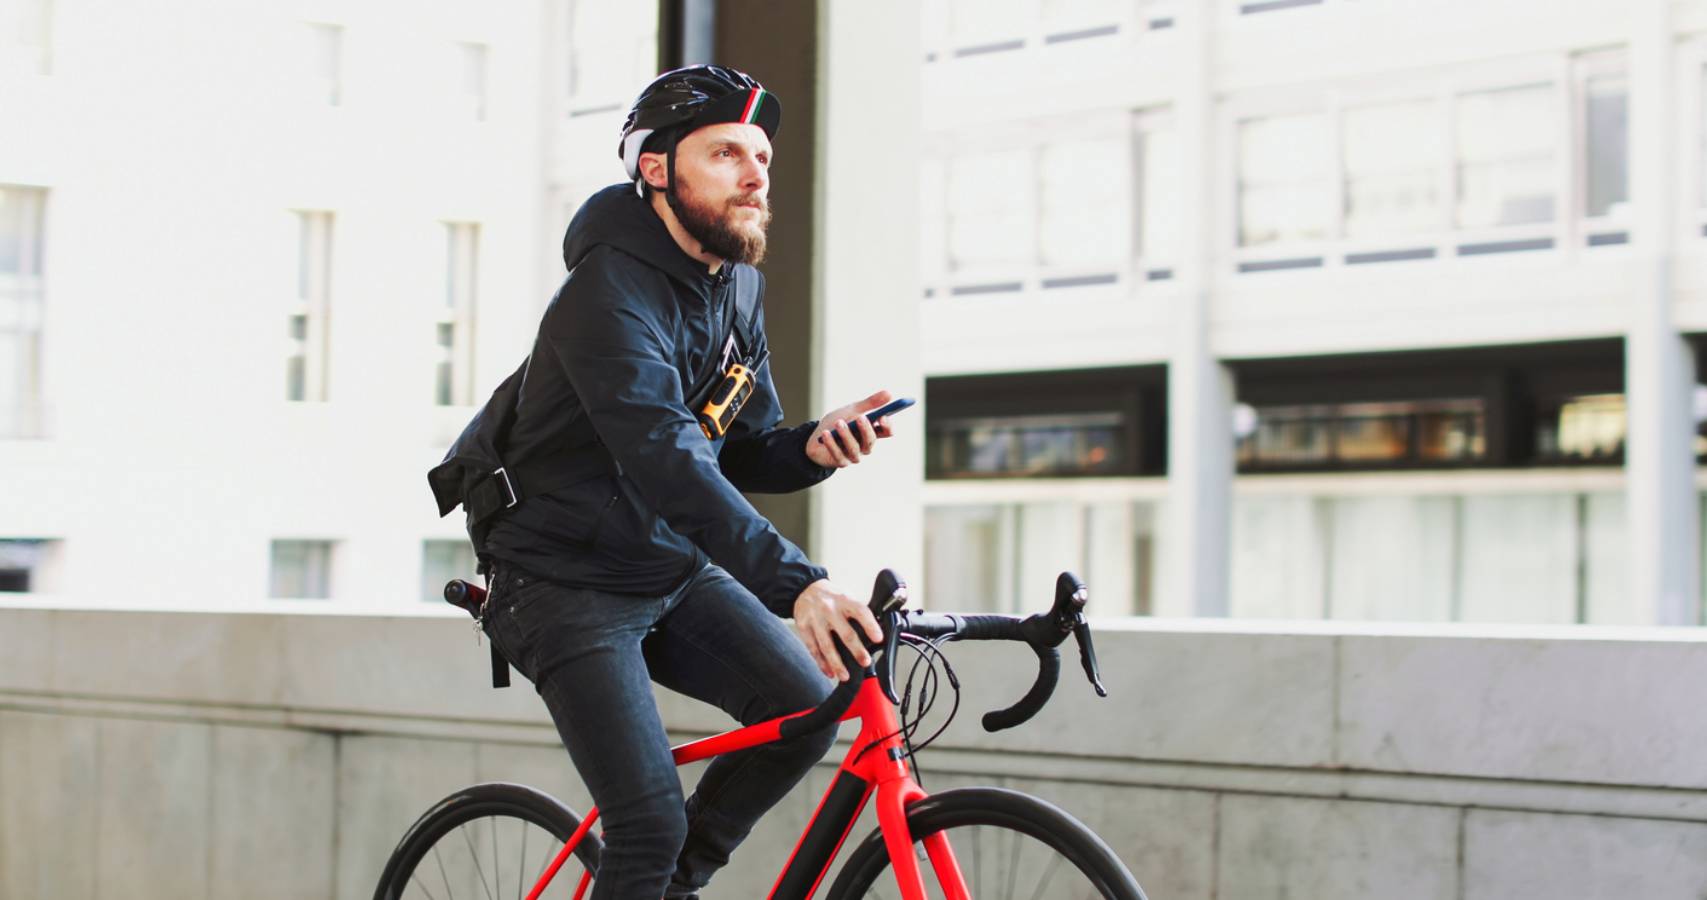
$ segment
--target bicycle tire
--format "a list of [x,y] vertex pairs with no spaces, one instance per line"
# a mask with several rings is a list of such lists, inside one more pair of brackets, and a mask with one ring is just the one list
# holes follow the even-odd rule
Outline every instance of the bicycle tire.
[[[1108,900],[1145,900],[1145,895],[1130,872],[1101,838],[1069,814],[1048,802],[1017,792],[993,787],[950,790],[919,801],[908,808],[908,827],[915,840],[951,830],[950,841],[973,896],[979,899],[1045,897],[1055,900],[1097,898]],[[867,837],[849,858],[828,893],[829,900],[849,900],[900,896],[895,881],[886,875],[890,862],[880,828]],[[1062,885],[1052,880],[1064,862],[1076,872],[1074,884]],[[1019,877],[1021,862],[1032,868],[1043,859],[1046,871]],[[929,864],[922,861],[929,896],[937,897]],[[980,852],[986,832],[996,837],[988,859]],[[1022,836],[1032,840],[1024,849],[1018,845]]]
[[[449,900],[460,897],[478,897],[484,900],[512,895],[525,896],[564,843],[579,827],[582,819],[552,796],[520,784],[486,782],[460,790],[437,802],[408,829],[388,859],[375,894],[375,900],[412,900],[416,897]],[[589,832],[553,880],[553,888],[566,882],[572,887],[586,871],[596,871],[603,845],[598,836]],[[529,850],[530,835],[544,831],[538,850]],[[480,886],[459,892],[454,885],[468,886],[472,877]],[[489,819],[487,828],[469,826]],[[490,856],[484,855],[488,842],[492,849]]]

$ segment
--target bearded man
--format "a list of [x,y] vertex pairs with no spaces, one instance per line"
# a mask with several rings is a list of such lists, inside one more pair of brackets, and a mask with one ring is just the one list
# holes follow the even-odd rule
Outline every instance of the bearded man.
[[833,642],[840,638],[862,666],[870,662],[855,628],[875,642],[882,634],[865,605],[828,581],[825,572],[759,514],[741,493],[803,490],[869,454],[889,426],[862,416],[891,398],[884,390],[796,427],[783,427],[763,330],[761,274],[769,215],[769,175],[781,103],[748,75],[722,66],[697,66],[666,73],[641,92],[624,127],[619,151],[631,181],[596,193],[575,215],[563,243],[568,275],[543,317],[523,378],[504,457],[513,469],[549,472],[537,481],[569,484],[513,502],[491,527],[480,551],[493,576],[483,625],[504,657],[535,684],[601,814],[604,845],[593,900],[696,896],[762,814],[785,795],[834,742],[834,729],[716,759],[685,802],[650,682],[718,706],[744,725],[816,706],[847,673]]

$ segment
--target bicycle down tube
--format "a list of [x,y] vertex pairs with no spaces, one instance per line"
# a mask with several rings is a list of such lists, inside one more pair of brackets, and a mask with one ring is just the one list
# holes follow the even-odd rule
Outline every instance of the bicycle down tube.
[[[906,818],[906,805],[927,796],[910,776],[901,748],[899,720],[876,678],[866,676],[842,721],[859,718],[862,727],[768,897],[772,900],[805,900],[815,894],[863,809],[875,793],[879,821],[903,900],[926,900],[924,877],[914,852]],[[782,723],[804,714],[793,714],[674,747],[672,751],[677,766],[782,740]],[[949,900],[970,900],[964,881],[946,837],[939,832],[923,841],[938,882]],[[597,807],[589,810],[579,830],[558,852],[528,895],[528,900],[537,900],[598,818]],[[592,872],[584,873],[573,897],[581,900],[590,884]]]

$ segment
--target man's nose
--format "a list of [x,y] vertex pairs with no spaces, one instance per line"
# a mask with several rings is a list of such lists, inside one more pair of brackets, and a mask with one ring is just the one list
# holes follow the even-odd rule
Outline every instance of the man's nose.
[[754,157],[747,157],[741,172],[741,188],[751,191],[763,190],[768,184],[768,169]]

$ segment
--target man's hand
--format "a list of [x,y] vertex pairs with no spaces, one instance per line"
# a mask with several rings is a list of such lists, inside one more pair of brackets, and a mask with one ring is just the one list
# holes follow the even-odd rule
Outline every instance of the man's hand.
[[882,640],[882,631],[867,605],[845,594],[825,578],[809,584],[795,601],[793,609],[794,624],[807,648],[824,674],[839,681],[848,681],[849,674],[834,644],[833,634],[849,649],[862,667],[870,664],[872,658],[849,621],[857,620],[867,637],[874,642]]
[[882,390],[864,399],[833,410],[822,417],[817,427],[807,441],[806,454],[818,466],[840,468],[858,463],[864,455],[871,453],[878,439],[892,436],[887,417],[875,423],[870,422],[861,414],[879,408],[892,398],[890,391]]

